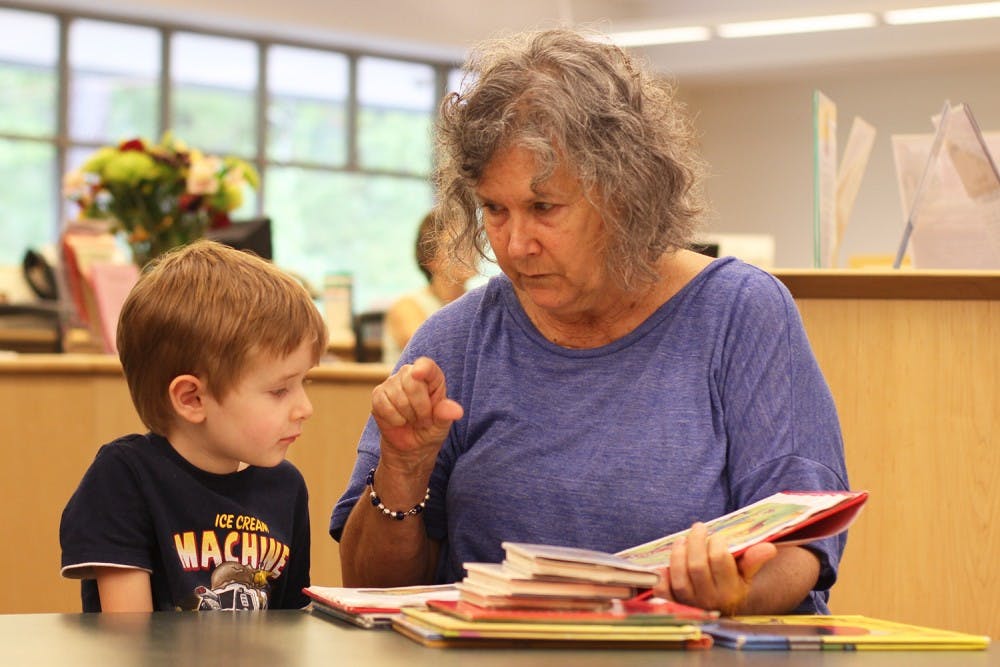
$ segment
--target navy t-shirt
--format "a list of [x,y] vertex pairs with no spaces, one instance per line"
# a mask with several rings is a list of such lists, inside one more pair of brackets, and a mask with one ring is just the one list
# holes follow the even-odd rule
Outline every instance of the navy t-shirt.
[[309,585],[310,540],[307,490],[301,473],[287,460],[272,468],[250,467],[232,474],[212,474],[196,468],[179,455],[165,438],[151,434],[125,436],[101,448],[63,512],[60,528],[63,576],[82,579],[83,611],[100,611],[100,600],[91,569],[97,565],[136,568],[150,572],[154,610],[301,608],[309,602],[300,589]]

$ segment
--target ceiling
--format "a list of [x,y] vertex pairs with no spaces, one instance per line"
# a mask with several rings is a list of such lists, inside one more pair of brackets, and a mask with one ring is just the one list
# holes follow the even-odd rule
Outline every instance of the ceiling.
[[[71,7],[85,11],[107,11],[123,16],[139,16],[216,28],[222,27],[351,48],[377,49],[384,52],[459,61],[469,45],[498,32],[567,24],[592,26],[608,32],[656,27],[713,26],[727,22],[862,12],[973,2],[977,0],[471,0],[281,0],[20,0],[28,4]],[[868,29],[740,39],[713,38],[705,42],[635,48],[657,69],[689,81],[763,76],[803,68],[846,67],[916,58],[970,58],[982,53],[1000,53],[1000,19],[907,26],[880,25]]]

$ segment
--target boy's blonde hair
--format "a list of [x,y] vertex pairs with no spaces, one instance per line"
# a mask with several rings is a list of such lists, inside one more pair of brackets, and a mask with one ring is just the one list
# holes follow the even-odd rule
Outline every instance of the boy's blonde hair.
[[117,349],[135,408],[145,425],[153,432],[165,434],[175,416],[167,390],[174,377],[190,373],[204,381],[213,397],[221,402],[258,355],[281,358],[293,352],[304,340],[312,344],[313,361],[317,364],[328,343],[326,324],[303,284],[262,258],[211,241],[201,240],[172,251],[149,265],[126,299],[120,314],[117,332]]

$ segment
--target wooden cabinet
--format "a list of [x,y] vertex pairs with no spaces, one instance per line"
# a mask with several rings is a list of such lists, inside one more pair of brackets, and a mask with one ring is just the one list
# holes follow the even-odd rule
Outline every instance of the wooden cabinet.
[[830,595],[833,613],[855,613],[1000,637],[1000,529],[995,522],[1000,515],[1000,273],[805,271],[776,272],[794,294],[813,348],[835,398],[843,431],[851,487],[870,490],[869,502],[850,531],[839,580]]

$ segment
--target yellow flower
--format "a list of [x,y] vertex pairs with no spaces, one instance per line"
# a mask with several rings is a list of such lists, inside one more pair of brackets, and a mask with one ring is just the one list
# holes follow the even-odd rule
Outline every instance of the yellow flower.
[[105,162],[100,173],[103,179],[109,183],[126,185],[134,187],[142,181],[153,177],[156,172],[156,166],[152,157],[145,152],[133,151],[125,151],[109,157]]

